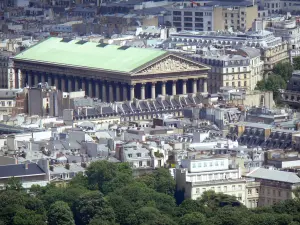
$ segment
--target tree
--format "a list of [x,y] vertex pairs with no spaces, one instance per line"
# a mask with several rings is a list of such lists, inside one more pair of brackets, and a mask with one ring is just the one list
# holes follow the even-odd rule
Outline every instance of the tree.
[[176,224],[171,218],[166,215],[162,214],[158,209],[151,207],[143,207],[136,211],[135,215],[130,215],[128,219],[129,224],[136,225],[142,224],[153,225],[174,225]]
[[[91,163],[86,172],[88,179],[89,185],[92,186],[97,186],[99,190],[103,193],[107,193],[107,191],[111,191],[115,188],[125,185],[125,184],[121,182],[129,182],[132,177],[132,171],[130,167],[127,163],[121,163],[119,164],[113,163],[106,161],[98,161]],[[107,182],[112,182],[108,185]]]
[[128,224],[129,225],[124,218],[125,218],[131,213],[135,210],[134,209],[130,201],[126,199],[121,196],[113,194],[111,194],[108,199],[109,204],[111,205],[115,213],[116,221],[122,225]]
[[205,208],[203,204],[199,200],[185,199],[180,205],[178,210],[180,214],[178,215],[182,216],[186,214],[190,214],[196,212],[198,213],[205,212]]
[[13,219],[13,224],[16,225],[31,225],[33,224],[46,225],[46,219],[45,215],[39,214],[31,210],[25,209],[24,208],[18,211],[17,212]]
[[219,207],[230,206],[241,206],[241,203],[233,196],[227,195],[223,193],[216,193],[213,191],[207,191],[203,193],[200,199],[200,202],[210,208],[214,209]]
[[286,82],[283,78],[282,76],[278,75],[270,75],[267,80],[263,80],[258,82],[256,88],[257,90],[266,91],[272,91],[273,93],[274,99],[278,101],[280,96],[279,95],[279,89],[285,89],[286,87]]
[[14,216],[15,216],[17,212],[24,209],[24,205],[26,201],[26,194],[23,192],[18,191],[14,190],[5,190],[7,191],[0,192],[0,220],[1,220],[6,224],[12,224]]
[[81,224],[89,224],[90,221],[95,217],[96,217],[104,221],[114,221],[115,219],[115,215],[113,209],[112,209],[104,198],[103,194],[98,191],[92,191],[94,192],[90,192],[86,193],[79,198],[78,199],[74,204],[74,213],[77,221]]
[[57,201],[51,205],[48,212],[48,224],[51,225],[75,225],[74,218],[73,220],[73,215],[70,208],[67,203],[66,203],[62,201]]
[[300,57],[298,56],[299,57],[294,57],[293,60],[293,66],[295,70],[300,70]]
[[272,225],[276,224],[276,216],[275,218],[274,214],[268,213],[262,213],[260,214],[253,214],[250,218],[251,224],[268,225]]
[[10,177],[12,178],[9,178],[7,183],[6,186],[6,190],[14,190],[19,191],[23,190],[23,187],[21,182],[20,179],[14,177]]
[[274,67],[272,71],[275,75],[278,75],[283,78],[284,81],[288,81],[290,78],[293,72],[293,70],[294,70],[292,65],[288,62],[279,62],[281,63],[277,63]]
[[148,174],[144,175],[137,179],[138,182],[142,182],[144,183],[149,187],[157,191],[158,192],[174,196],[175,190],[175,181],[171,175],[168,169],[163,168],[159,168],[152,173],[153,174]]
[[205,225],[206,223],[206,219],[204,215],[200,213],[194,212],[193,213],[185,214],[180,220],[179,224],[182,225]]

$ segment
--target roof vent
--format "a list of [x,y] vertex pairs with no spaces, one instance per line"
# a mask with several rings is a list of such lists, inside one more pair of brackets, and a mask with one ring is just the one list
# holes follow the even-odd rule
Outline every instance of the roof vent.
[[123,46],[117,49],[120,50],[125,50],[131,47],[129,46]]
[[63,42],[67,43],[73,40],[70,38],[64,38],[59,42]]
[[96,46],[98,47],[102,47],[102,48],[108,45],[109,44],[103,43],[100,44]]
[[79,41],[75,44],[81,44],[82,45],[88,41],[82,40]]

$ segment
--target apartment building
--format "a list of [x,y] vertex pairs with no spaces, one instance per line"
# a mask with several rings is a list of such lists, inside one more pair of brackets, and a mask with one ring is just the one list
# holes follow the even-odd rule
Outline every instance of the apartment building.
[[215,26],[215,30],[227,30],[231,28],[232,30],[237,31],[246,31],[250,29],[254,20],[258,17],[258,9],[257,5],[253,5],[252,2],[242,1],[243,2],[230,3],[232,5],[229,5],[229,3],[225,3],[223,5],[219,5],[215,7],[214,12]]
[[185,30],[196,31],[209,31],[214,30],[214,8],[210,6],[195,7],[188,7],[184,8],[181,6],[178,8],[172,8],[172,22],[173,26],[177,28],[177,31]]
[[213,157],[202,158],[196,159],[187,159],[181,161],[181,168],[176,170],[176,186],[178,191],[184,191],[184,198],[188,198],[195,199],[200,198],[203,193],[208,190],[213,190],[216,192],[222,192],[226,194],[236,196],[238,200],[245,204],[246,204],[246,179],[241,179],[240,168],[230,165],[228,158],[220,156],[215,156]]
[[262,23],[266,24],[266,30],[273,32],[276,37],[281,37],[283,41],[286,41],[288,45],[288,49],[291,62],[292,58],[300,55],[300,28],[297,24],[296,18],[291,16],[289,12],[287,15],[273,18],[268,18],[258,22]]
[[284,61],[289,59],[288,50],[288,45],[286,41],[282,41],[282,37],[275,37],[273,33],[265,30],[261,31],[254,31],[242,33],[242,32],[213,31],[195,32],[179,32],[171,34],[169,39],[164,46],[166,48],[178,48],[179,43],[184,46],[187,45],[194,46],[213,45],[219,48],[225,48],[229,49],[243,46],[260,49],[261,53],[261,58],[264,63],[264,72],[269,73],[278,62]]
[[258,6],[262,9],[269,10],[267,11],[271,14],[275,14],[285,12],[291,12],[296,13],[300,11],[300,8],[299,1],[295,0],[258,0],[257,2]]
[[178,31],[184,30],[199,31],[224,30],[230,29],[237,30],[245,31],[252,27],[252,23],[258,16],[258,11],[257,6],[252,4],[248,2],[237,2],[233,3],[223,2],[209,2],[204,5],[200,6],[196,6],[190,5],[186,6],[182,5],[171,8],[172,14],[172,25],[177,28]]
[[247,47],[243,47],[235,49],[228,50],[218,49],[212,46],[202,48],[197,51],[198,54],[186,55],[192,59],[202,63],[207,64],[211,67],[208,77],[208,92],[213,93],[219,92],[221,87],[234,87],[243,88],[249,90],[254,90],[257,82],[261,80],[263,76],[263,67],[264,63],[260,59],[260,51],[257,49]]
[[267,169],[261,168],[257,168],[244,177],[256,179],[255,181],[260,183],[259,197],[258,206],[269,206],[282,201],[295,198],[293,191],[294,189],[300,186],[300,178],[294,173]]

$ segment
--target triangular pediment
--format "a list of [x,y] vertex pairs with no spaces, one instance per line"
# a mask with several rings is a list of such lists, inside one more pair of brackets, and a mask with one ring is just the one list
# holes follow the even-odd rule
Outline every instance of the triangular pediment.
[[210,69],[210,68],[206,66],[188,59],[175,55],[170,54],[163,58],[159,59],[159,60],[147,65],[145,65],[134,73],[135,75],[152,74],[164,73],[177,72],[193,71],[202,70],[206,70]]

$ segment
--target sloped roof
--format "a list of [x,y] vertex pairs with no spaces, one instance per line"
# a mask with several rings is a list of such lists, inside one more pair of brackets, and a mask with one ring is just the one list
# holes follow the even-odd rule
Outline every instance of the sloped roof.
[[55,37],[51,37],[31,47],[15,56],[14,59],[18,61],[28,61],[54,64],[59,65],[89,68],[99,70],[117,71],[125,73],[128,73],[139,67],[156,59],[168,53],[165,51],[154,49],[145,49],[130,47],[122,47],[115,45],[108,45],[91,42],[86,42],[78,40],[67,40]]
[[20,164],[6,165],[0,166],[0,178],[15,177],[29,176],[36,175],[41,175],[46,173],[36,164],[34,163],[29,163],[28,165],[28,169],[25,168],[25,164]]
[[257,168],[245,176],[254,178],[270,180],[289,183],[295,184],[296,183],[300,183],[300,179],[295,173],[282,171],[265,169],[266,168]]

